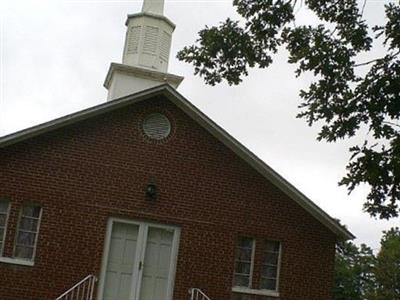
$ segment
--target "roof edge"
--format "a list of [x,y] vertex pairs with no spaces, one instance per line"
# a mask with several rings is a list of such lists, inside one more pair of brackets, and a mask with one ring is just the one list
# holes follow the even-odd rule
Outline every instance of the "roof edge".
[[115,110],[139,101],[146,99],[150,95],[160,92],[167,87],[174,89],[168,85],[170,84],[165,83],[149,89],[130,95],[119,98],[115,100],[105,102],[98,105],[63,116],[59,118],[30,127],[4,136],[0,137],[0,148],[4,148],[11,145],[15,144],[53,130],[75,123],[106,112]]
[[169,24],[173,29],[173,31],[176,27],[176,25],[167,17],[163,15],[160,15],[149,12],[141,12],[137,13],[129,14],[127,16],[127,19],[125,23],[126,27],[128,25],[129,19],[134,18],[144,17],[148,17],[156,19],[161,20]]
[[161,72],[140,67],[123,64],[112,62],[107,73],[103,86],[107,89],[109,89],[111,82],[112,75],[116,72],[121,72],[126,74],[130,74],[136,76],[140,78],[148,79],[160,82],[160,84],[164,83],[168,83],[170,82],[178,87],[185,77],[173,74]]

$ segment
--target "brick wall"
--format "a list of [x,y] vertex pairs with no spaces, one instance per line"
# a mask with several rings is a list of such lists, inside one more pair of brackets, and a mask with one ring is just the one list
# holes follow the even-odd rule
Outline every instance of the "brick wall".
[[[335,236],[280,191],[166,99],[156,98],[123,109],[102,115],[0,150],[0,197],[11,199],[12,205],[5,245],[5,256],[11,256],[19,209],[24,202],[34,202],[44,207],[34,267],[0,263],[0,299],[52,299],[91,272],[99,275],[107,221],[109,217],[120,217],[178,225],[182,228],[175,283],[174,300],[188,300],[187,290],[192,287],[201,287],[213,300],[236,299],[266,299],[261,297],[233,295],[231,290],[234,259],[235,241],[240,236],[248,236],[261,240],[265,238],[282,241],[282,258],[280,280],[280,300],[329,300],[331,292]],[[154,143],[144,137],[140,125],[144,116],[155,111],[164,111],[172,120],[173,132],[166,142]],[[160,193],[156,202],[145,201],[144,189],[150,178],[154,178]],[[259,270],[255,265],[255,277]]]

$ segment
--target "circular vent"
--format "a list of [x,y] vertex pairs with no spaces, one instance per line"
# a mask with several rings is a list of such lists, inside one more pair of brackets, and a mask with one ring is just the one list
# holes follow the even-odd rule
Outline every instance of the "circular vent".
[[143,130],[146,135],[147,136],[152,139],[159,140],[165,139],[170,134],[171,130],[171,124],[169,120],[165,115],[158,113],[153,113],[148,116],[144,119],[143,126]]

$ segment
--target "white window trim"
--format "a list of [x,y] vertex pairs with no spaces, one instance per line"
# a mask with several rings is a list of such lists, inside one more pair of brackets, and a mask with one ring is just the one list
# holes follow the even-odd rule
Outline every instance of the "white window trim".
[[29,266],[34,266],[34,261],[30,260],[26,260],[18,258],[8,257],[0,257],[0,263],[5,263],[18,265]]
[[2,245],[0,249],[0,258],[4,257],[3,256],[3,254],[6,238],[8,228],[9,214],[10,216],[11,206],[11,201],[4,199],[3,201],[8,203],[7,213],[6,216],[4,230],[2,242]]
[[282,249],[282,243],[283,242],[279,241],[280,245],[279,250],[278,262],[277,269],[278,267],[277,271],[276,288],[276,292],[279,292],[280,277],[281,269],[281,265]]
[[252,250],[251,263],[250,272],[249,285],[249,289],[252,285],[253,279],[254,268],[255,254],[256,244],[256,240],[254,237],[253,240]]
[[[19,213],[18,221],[15,235],[13,251],[13,257],[11,258],[16,264],[32,266],[34,265],[34,261],[36,256],[38,239],[39,235],[41,222],[42,218],[43,210],[42,206],[34,204],[35,203],[29,204],[29,203],[22,206]],[[40,213],[38,219],[37,229],[34,243],[33,248],[32,258],[30,259],[26,259],[15,257],[15,253],[17,245],[17,239],[19,231],[20,224],[22,216],[22,212],[24,207],[30,205],[40,207]]]
[[279,292],[270,290],[262,289],[254,289],[242,287],[233,287],[232,290],[232,292],[248,294],[256,295],[260,295],[272,297],[279,297]]
[[[128,219],[116,218],[113,217],[108,220],[106,233],[103,251],[103,256],[102,260],[100,278],[97,293],[99,300],[103,299],[104,288],[106,271],[108,260],[110,246],[111,240],[112,228],[114,223],[119,223],[132,224],[140,226],[145,226],[145,230],[147,231],[148,227],[156,227],[165,229],[174,230],[173,246],[172,247],[171,262],[169,276],[168,288],[167,292],[166,299],[172,300],[175,283],[176,268],[178,255],[178,251],[180,238],[180,228],[175,226],[165,225],[157,223],[153,223],[149,222],[132,220]],[[143,256],[145,255],[145,251],[136,254]],[[144,237],[142,236],[140,238],[143,242]],[[136,261],[139,263],[139,260]],[[137,269],[137,266],[134,268]]]

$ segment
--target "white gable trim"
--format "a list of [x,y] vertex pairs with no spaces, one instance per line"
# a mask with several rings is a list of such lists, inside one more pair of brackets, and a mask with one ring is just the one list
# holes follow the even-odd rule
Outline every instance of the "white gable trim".
[[255,169],[268,180],[289,196],[293,200],[321,223],[329,229],[340,239],[354,239],[355,236],[338,223],[314,203],[259,158],[210,119],[168,84],[165,84],[152,88],[124,97],[95,106],[54,120],[0,138],[0,149],[8,146],[68,125],[111,111],[130,105],[157,95],[164,95],[210,133]]

